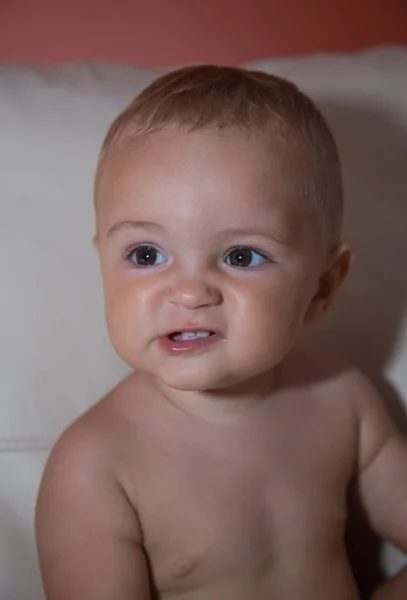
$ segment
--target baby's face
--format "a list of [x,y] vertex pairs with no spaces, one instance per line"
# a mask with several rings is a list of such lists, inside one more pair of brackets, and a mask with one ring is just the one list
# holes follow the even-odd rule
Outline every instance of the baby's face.
[[187,390],[210,390],[236,384],[264,373],[279,363],[293,346],[315,291],[322,266],[321,247],[313,218],[299,205],[298,196],[283,160],[271,152],[265,140],[251,138],[234,132],[204,131],[189,133],[169,131],[149,135],[130,149],[114,150],[104,166],[98,190],[97,207],[98,236],[95,241],[100,254],[109,335],[117,352],[131,367],[147,371],[172,388]]

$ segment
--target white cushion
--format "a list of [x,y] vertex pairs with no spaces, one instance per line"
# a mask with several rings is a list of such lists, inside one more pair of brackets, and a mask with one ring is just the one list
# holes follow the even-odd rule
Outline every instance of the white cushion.
[[154,77],[151,71],[94,65],[36,69],[11,67],[0,67],[0,162],[2,169],[0,184],[0,267],[2,292],[0,296],[0,398],[0,447],[43,444],[57,436],[75,416],[95,401],[127,371],[110,347],[105,330],[100,280],[96,254],[91,243],[93,232],[92,185],[97,154],[108,124],[122,107]]
[[[129,371],[110,347],[104,322],[102,291],[96,254],[91,244],[93,234],[92,185],[98,150],[110,121],[159,72],[100,64],[38,68],[0,66],[0,275],[0,482],[0,598],[7,600],[32,600],[40,597],[32,530],[33,504],[46,451],[63,429]],[[352,273],[328,319],[307,334],[327,341],[359,363],[376,381],[401,424],[401,403],[407,403],[407,280],[405,262],[407,258],[407,208],[405,182],[407,147],[407,48],[382,48],[355,55],[310,57],[286,60],[257,62],[248,65],[291,78],[318,102],[336,134],[343,161],[347,201],[346,232],[358,255]],[[389,549],[383,560],[389,572],[398,566],[401,557]]]
[[41,580],[36,552],[33,523],[33,510],[39,481],[47,455],[46,451],[0,453],[0,596],[1,600],[43,600]]

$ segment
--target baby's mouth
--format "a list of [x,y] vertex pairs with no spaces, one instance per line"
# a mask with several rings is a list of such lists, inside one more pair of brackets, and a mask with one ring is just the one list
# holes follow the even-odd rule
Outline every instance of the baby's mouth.
[[215,335],[215,333],[211,331],[181,331],[172,333],[167,337],[176,342],[180,342],[202,338],[207,338],[211,336]]

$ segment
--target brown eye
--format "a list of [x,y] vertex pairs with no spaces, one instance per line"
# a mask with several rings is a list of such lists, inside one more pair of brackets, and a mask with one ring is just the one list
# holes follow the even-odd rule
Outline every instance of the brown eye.
[[226,260],[227,264],[237,267],[254,267],[259,266],[267,262],[269,262],[268,259],[259,252],[249,247],[238,247],[230,251],[228,255]]
[[140,266],[145,267],[154,266],[162,263],[166,261],[164,255],[153,246],[146,245],[142,245],[135,248],[129,252],[128,259],[131,263]]

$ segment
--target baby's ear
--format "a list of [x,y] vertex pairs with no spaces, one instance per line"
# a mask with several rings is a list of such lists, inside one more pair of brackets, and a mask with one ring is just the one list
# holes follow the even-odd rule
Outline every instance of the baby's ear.
[[313,323],[319,321],[327,311],[331,305],[341,285],[349,272],[354,260],[354,255],[348,243],[342,242],[333,249],[327,266],[319,279],[318,288],[309,306],[304,318],[304,323]]
[[99,249],[99,240],[97,235],[95,235],[92,240],[92,243],[94,247],[96,250],[97,252]]

